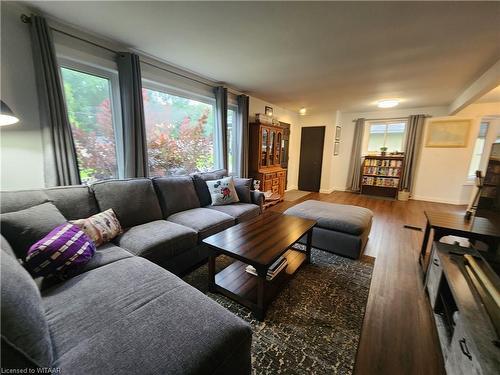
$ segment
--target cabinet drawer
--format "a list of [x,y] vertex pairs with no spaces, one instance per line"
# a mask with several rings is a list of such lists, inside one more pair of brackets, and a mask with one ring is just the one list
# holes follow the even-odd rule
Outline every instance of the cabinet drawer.
[[279,185],[279,180],[280,179],[276,178],[272,180],[272,185],[275,186]]
[[277,176],[280,177],[284,177],[286,174],[286,172],[284,171],[279,171],[281,172],[277,172]]
[[273,179],[273,173],[267,173],[264,175],[264,179],[266,180],[270,180]]
[[279,186],[275,185],[276,186],[272,186],[272,192],[274,193],[278,193],[279,190]]

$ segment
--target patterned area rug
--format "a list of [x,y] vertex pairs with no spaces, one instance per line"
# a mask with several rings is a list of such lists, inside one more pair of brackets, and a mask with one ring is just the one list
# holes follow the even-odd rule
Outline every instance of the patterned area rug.
[[[363,261],[356,261],[313,249],[311,264],[302,267],[288,285],[276,298],[267,311],[265,322],[260,322],[254,319],[250,310],[223,296],[207,292],[208,267],[204,265],[184,277],[185,281],[192,285],[244,320],[251,324],[253,330],[252,359],[253,374],[352,374],[371,280],[373,264]],[[217,259],[218,271],[231,263],[231,259],[220,255]]]

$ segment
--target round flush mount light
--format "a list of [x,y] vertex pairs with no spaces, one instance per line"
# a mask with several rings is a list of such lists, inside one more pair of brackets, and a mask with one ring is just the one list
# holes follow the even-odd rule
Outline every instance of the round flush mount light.
[[307,111],[305,107],[303,107],[299,110],[299,114],[303,116],[306,115]]
[[380,108],[391,108],[396,106],[401,102],[397,99],[385,99],[377,102],[377,106]]

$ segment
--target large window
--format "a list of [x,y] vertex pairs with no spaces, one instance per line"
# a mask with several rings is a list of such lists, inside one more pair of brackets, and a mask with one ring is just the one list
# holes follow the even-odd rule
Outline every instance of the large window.
[[378,153],[382,147],[387,147],[387,152],[402,151],[404,146],[404,140],[406,125],[406,121],[397,120],[399,121],[370,122],[368,125],[368,136],[367,153]]
[[78,163],[82,183],[89,183],[98,180],[118,177],[118,168],[113,114],[112,85],[111,78],[85,72],[69,67],[62,67],[61,70],[65,97],[68,114],[76,147]]
[[237,148],[238,150],[237,141],[238,136],[237,127],[237,107],[229,107],[227,114],[227,136],[228,158],[228,173],[231,175],[237,175],[238,171]]
[[151,176],[183,175],[194,172],[212,170],[216,168],[215,151],[217,146],[215,130],[215,102],[208,99],[206,101],[174,95],[163,91],[143,87],[143,95],[147,140],[149,171]]
[[487,131],[490,123],[484,122],[480,124],[480,128],[478,136],[474,145],[471,161],[469,167],[468,177],[471,179],[475,178],[475,173],[480,167],[481,160],[484,150]]

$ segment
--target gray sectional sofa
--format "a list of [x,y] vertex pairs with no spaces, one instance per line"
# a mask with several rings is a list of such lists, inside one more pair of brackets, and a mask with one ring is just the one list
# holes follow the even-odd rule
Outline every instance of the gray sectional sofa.
[[[48,201],[54,204],[66,220],[84,218],[113,207],[125,232],[113,241],[98,248],[93,258],[77,276],[63,282],[53,283],[32,279],[16,258],[22,258],[12,233],[5,233],[2,225],[2,235],[11,240],[9,244],[2,236],[1,269],[2,368],[46,367],[59,368],[62,374],[250,374],[251,329],[247,324],[173,274],[181,274],[204,260],[208,254],[200,240],[240,222],[260,214],[263,197],[259,192],[251,192],[251,203],[239,203],[222,207],[201,206],[199,194],[191,176],[179,177],[101,181],[91,186],[76,186],[1,193],[1,216],[11,219],[24,212],[30,213]],[[28,214],[22,220],[44,221],[44,217]],[[201,177],[208,179],[225,175],[224,170]]]

